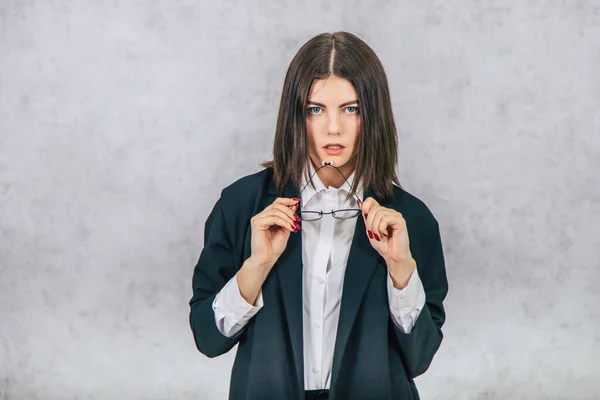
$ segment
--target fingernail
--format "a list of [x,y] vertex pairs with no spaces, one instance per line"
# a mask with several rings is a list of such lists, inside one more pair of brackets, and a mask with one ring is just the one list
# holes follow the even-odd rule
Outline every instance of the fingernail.
[[379,241],[380,241],[380,239],[378,235],[376,234],[374,234],[376,240]]
[[301,228],[299,224],[297,223],[299,222],[295,222],[294,225],[298,231],[299,230],[301,229]]
[[362,202],[358,199],[357,198],[356,202],[359,207],[361,206]]
[[365,219],[366,218],[368,217],[368,214],[363,214]]
[[368,235],[370,239],[373,239],[373,234],[369,229],[368,231]]
[[293,201],[300,201],[300,198],[299,198],[295,197],[297,198],[292,198]]
[[294,218],[296,221],[300,221],[301,220],[299,216],[296,214],[294,214]]

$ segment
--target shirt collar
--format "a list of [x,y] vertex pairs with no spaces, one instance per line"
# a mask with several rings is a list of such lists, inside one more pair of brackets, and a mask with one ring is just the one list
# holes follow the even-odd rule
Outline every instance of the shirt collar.
[[[329,190],[337,191],[342,190],[348,193],[350,193],[355,175],[355,171],[351,174],[339,189],[334,187],[326,188],[318,176],[318,174],[315,174],[312,179],[315,186],[314,190],[310,184],[307,185],[308,181],[306,175],[306,167],[303,175],[302,188],[306,187],[302,193],[302,206],[304,207],[316,193]],[[312,176],[315,172],[315,168],[310,160],[307,161],[308,167],[308,177]],[[362,184],[357,187],[356,196],[362,200],[363,194]]]

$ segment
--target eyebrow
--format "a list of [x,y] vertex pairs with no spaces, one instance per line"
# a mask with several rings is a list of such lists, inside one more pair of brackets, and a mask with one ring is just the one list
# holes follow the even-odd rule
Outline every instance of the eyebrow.
[[[359,101],[357,100],[353,100],[340,104],[339,106],[340,108],[354,103],[359,104]],[[323,104],[316,102],[312,101],[308,101],[308,104],[313,104],[320,107],[325,108],[327,107]]]

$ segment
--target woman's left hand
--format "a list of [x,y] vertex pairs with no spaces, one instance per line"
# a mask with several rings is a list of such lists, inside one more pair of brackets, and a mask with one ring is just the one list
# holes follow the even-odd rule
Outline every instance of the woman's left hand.
[[415,262],[412,256],[409,245],[409,237],[406,224],[402,214],[392,209],[380,206],[374,198],[370,197],[358,205],[362,211],[363,217],[370,242],[373,247],[384,259],[392,276],[403,282],[409,279],[415,267]]

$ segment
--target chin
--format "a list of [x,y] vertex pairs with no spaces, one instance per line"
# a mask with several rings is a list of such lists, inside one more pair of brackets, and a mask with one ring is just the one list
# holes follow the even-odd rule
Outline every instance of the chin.
[[338,156],[334,156],[328,155],[326,154],[318,163],[320,166],[322,161],[332,161],[334,166],[338,168],[340,168],[346,165],[350,160],[346,157],[342,158]]
[[323,151],[319,151],[316,157],[311,156],[310,158],[313,160],[313,163],[317,168],[322,167],[322,161],[332,161],[334,167],[340,168],[344,166],[351,161],[351,158],[347,156],[342,154],[336,155],[330,155]]

